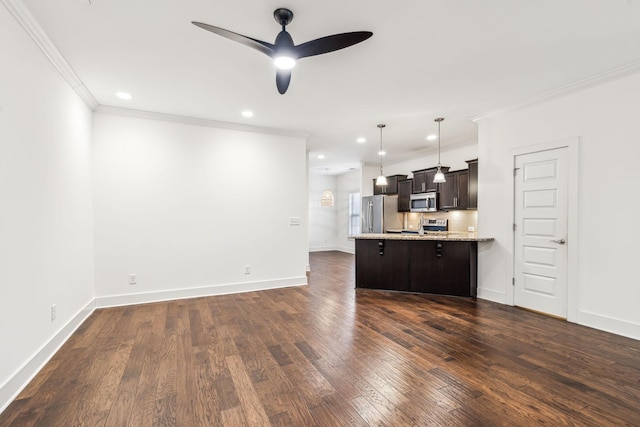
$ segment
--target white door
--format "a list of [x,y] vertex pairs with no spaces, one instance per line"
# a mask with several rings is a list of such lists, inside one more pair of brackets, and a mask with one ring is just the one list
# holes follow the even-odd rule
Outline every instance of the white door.
[[526,308],[563,318],[567,318],[567,247],[570,242],[567,241],[568,227],[567,223],[568,207],[568,148],[560,148],[550,150],[515,156],[515,197],[514,222],[515,262],[514,305]]

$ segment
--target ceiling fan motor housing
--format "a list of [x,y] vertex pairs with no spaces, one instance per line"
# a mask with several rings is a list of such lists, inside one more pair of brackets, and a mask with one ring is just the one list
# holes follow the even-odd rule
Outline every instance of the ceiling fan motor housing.
[[276,21],[279,24],[283,27],[287,25],[292,21],[293,17],[293,13],[291,10],[284,8],[279,8],[274,11],[274,17]]

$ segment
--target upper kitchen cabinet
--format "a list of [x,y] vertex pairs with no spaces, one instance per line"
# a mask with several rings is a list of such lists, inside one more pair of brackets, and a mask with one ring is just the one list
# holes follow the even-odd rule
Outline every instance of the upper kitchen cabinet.
[[411,178],[407,180],[402,180],[398,182],[398,212],[410,212],[410,197],[412,193],[412,185],[413,181]]
[[377,186],[375,183],[376,179],[373,179],[373,195],[381,195],[388,194],[386,195],[398,194],[398,182],[406,179],[408,175],[394,175],[390,176],[387,176],[387,186]]
[[439,202],[439,210],[460,210],[468,208],[469,194],[469,170],[460,170],[462,171],[449,172],[445,174],[446,182],[440,183]]
[[[413,171],[413,180],[412,193],[434,192],[438,191],[438,184],[433,182],[437,169],[436,167],[432,168]],[[441,169],[445,174],[449,169],[449,167],[441,167]]]
[[468,209],[477,209],[478,193],[478,159],[465,161],[468,163],[469,182],[468,193]]

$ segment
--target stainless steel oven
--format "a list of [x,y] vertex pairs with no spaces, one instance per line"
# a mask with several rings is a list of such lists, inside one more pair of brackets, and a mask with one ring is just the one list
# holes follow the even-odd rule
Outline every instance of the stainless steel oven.
[[429,193],[411,194],[410,197],[410,212],[426,212],[437,211],[437,192],[427,192]]

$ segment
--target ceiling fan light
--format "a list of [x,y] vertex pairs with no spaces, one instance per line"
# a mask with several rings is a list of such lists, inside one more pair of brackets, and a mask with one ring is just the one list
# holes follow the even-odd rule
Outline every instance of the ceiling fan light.
[[376,186],[385,186],[388,184],[387,181],[386,177],[383,175],[381,175],[377,177],[376,182]]
[[274,64],[278,69],[285,70],[289,70],[295,67],[296,63],[296,60],[292,57],[283,55],[274,58]]

